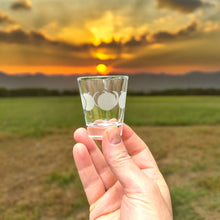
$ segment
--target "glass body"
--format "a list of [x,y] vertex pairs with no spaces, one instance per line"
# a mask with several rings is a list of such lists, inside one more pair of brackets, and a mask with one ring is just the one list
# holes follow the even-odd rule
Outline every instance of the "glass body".
[[77,78],[80,92],[81,100],[85,118],[88,133],[90,137],[97,140],[101,140],[105,129],[110,126],[115,126],[120,127],[121,133],[122,135],[122,126],[124,119],[125,108],[127,91],[128,80],[128,76],[123,76],[120,75],[116,76],[97,76],[79,77]]

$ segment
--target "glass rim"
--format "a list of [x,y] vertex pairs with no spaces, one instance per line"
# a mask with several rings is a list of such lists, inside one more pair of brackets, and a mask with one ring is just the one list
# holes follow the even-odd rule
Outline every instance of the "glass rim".
[[99,76],[95,75],[97,76],[87,76],[77,77],[77,79],[78,81],[83,80],[95,80],[106,79],[110,79],[108,80],[113,79],[127,79],[127,81],[129,77],[126,75],[103,75],[105,76],[97,75]]

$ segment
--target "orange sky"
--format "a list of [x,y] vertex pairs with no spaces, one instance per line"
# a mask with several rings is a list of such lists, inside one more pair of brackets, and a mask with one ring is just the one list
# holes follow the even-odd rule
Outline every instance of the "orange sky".
[[[58,74],[69,75],[74,73],[78,74],[82,74],[89,73],[94,74],[101,73],[96,70],[97,66],[80,67],[66,66],[1,66],[1,71],[2,71],[8,74],[30,73],[31,74],[39,73],[50,74]],[[107,71],[105,74],[110,72],[115,73],[120,73],[133,74],[142,72],[157,73],[166,72],[164,73],[174,74],[179,73],[177,74],[182,74],[193,71],[197,71],[200,69],[196,66],[187,66],[185,65],[181,66],[177,65],[179,66],[169,66],[146,68],[148,69],[140,68],[134,68],[136,69],[128,68],[121,68],[113,69],[111,66],[107,67]],[[215,66],[200,66],[203,72],[212,72],[219,71],[219,66],[213,67]]]
[[220,54],[220,0],[194,0],[188,1],[168,0],[144,0],[140,1],[130,0],[126,1],[120,0],[116,1],[110,1],[105,4],[100,0],[88,1],[84,5],[84,0],[76,0],[73,5],[71,0],[59,1],[40,0],[36,1],[26,0],[21,1],[17,0],[12,1],[2,0],[0,4],[0,70],[9,74],[22,73],[68,74],[77,73],[97,73],[96,65],[104,63],[107,67],[107,72],[123,72],[127,73],[148,72],[155,73],[164,72],[174,74],[180,74],[195,70],[202,71],[216,71],[220,70],[219,58]]

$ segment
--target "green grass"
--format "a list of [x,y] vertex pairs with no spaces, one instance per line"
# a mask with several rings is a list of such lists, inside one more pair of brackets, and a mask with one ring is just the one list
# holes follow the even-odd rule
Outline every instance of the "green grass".
[[[74,97],[51,97],[15,98],[0,98],[0,132],[9,133],[15,133],[28,136],[40,136],[56,132],[56,129],[60,130],[60,128],[75,128],[79,126],[84,126],[84,118],[80,100],[78,96]],[[142,125],[146,126],[151,125],[169,125],[216,125],[220,124],[220,96],[196,96],[162,97],[128,97],[125,116],[125,121],[131,125]]]
[[83,124],[83,114],[80,101],[78,97],[61,97],[38,98],[32,97],[34,98],[14,98],[0,99],[0,131],[7,132],[16,133],[29,136],[39,136],[47,134],[52,133],[54,129],[58,128],[70,127],[68,128],[79,126]]
[[195,200],[202,197],[204,194],[204,192],[200,190],[200,191],[190,188],[192,187],[185,186],[183,187],[173,187],[171,191],[171,195],[173,206],[173,214],[175,218],[175,219],[182,220],[186,220],[184,219],[191,220],[206,220],[200,216],[194,209],[192,202]]
[[73,183],[76,177],[75,176],[73,172],[63,174],[56,171],[55,171],[51,173],[46,180],[46,183],[51,184],[55,183],[59,185],[60,187],[64,187],[68,186],[68,185]]
[[220,97],[202,96],[196,96],[192,97],[188,96],[168,97],[132,97],[128,98],[126,113],[126,119],[130,124],[139,125],[208,125],[206,124],[213,125],[220,124]]

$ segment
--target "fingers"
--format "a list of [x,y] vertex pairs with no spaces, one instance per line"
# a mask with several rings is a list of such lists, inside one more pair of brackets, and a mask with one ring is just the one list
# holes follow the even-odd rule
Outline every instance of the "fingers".
[[90,204],[92,204],[105,193],[105,187],[98,173],[97,172],[95,167],[91,159],[87,149],[83,144],[79,143],[74,146],[73,150],[73,154],[78,171],[79,175],[85,191],[88,200]]
[[114,175],[106,163],[102,153],[95,143],[91,138],[90,139],[87,132],[85,128],[80,128],[75,131],[74,136],[75,141],[79,143],[83,143],[86,147],[91,157],[91,159],[97,172],[99,175],[106,189],[109,189],[116,181],[116,179]]
[[158,167],[155,160],[146,144],[144,142],[128,125],[124,124],[123,125],[123,133],[122,138],[128,152],[132,157],[133,161],[137,164],[140,169],[153,168],[158,171]]
[[[124,195],[124,192],[122,187],[120,183],[118,182],[112,187],[95,203],[90,206],[90,214],[91,212],[90,218],[93,219],[98,219],[99,216],[106,216],[106,214],[113,213],[116,211],[114,210],[120,210],[121,205],[121,201]],[[108,219],[119,219],[117,218],[113,218],[109,217]]]
[[103,138],[102,146],[103,148],[103,153],[106,159],[106,160],[119,181],[125,189],[125,193],[135,193],[140,193],[140,189],[144,189],[146,185],[146,181],[147,179],[136,164],[133,161],[128,153],[120,136],[120,130],[116,127],[109,127],[105,132]]
[[167,185],[160,171],[154,158],[146,144],[143,141],[128,125],[124,124],[123,125],[123,133],[122,138],[128,152],[131,155],[132,159],[137,166],[141,169],[144,174],[155,181],[158,185],[160,189],[161,193],[166,200],[167,204],[171,207],[171,202],[169,190]]

